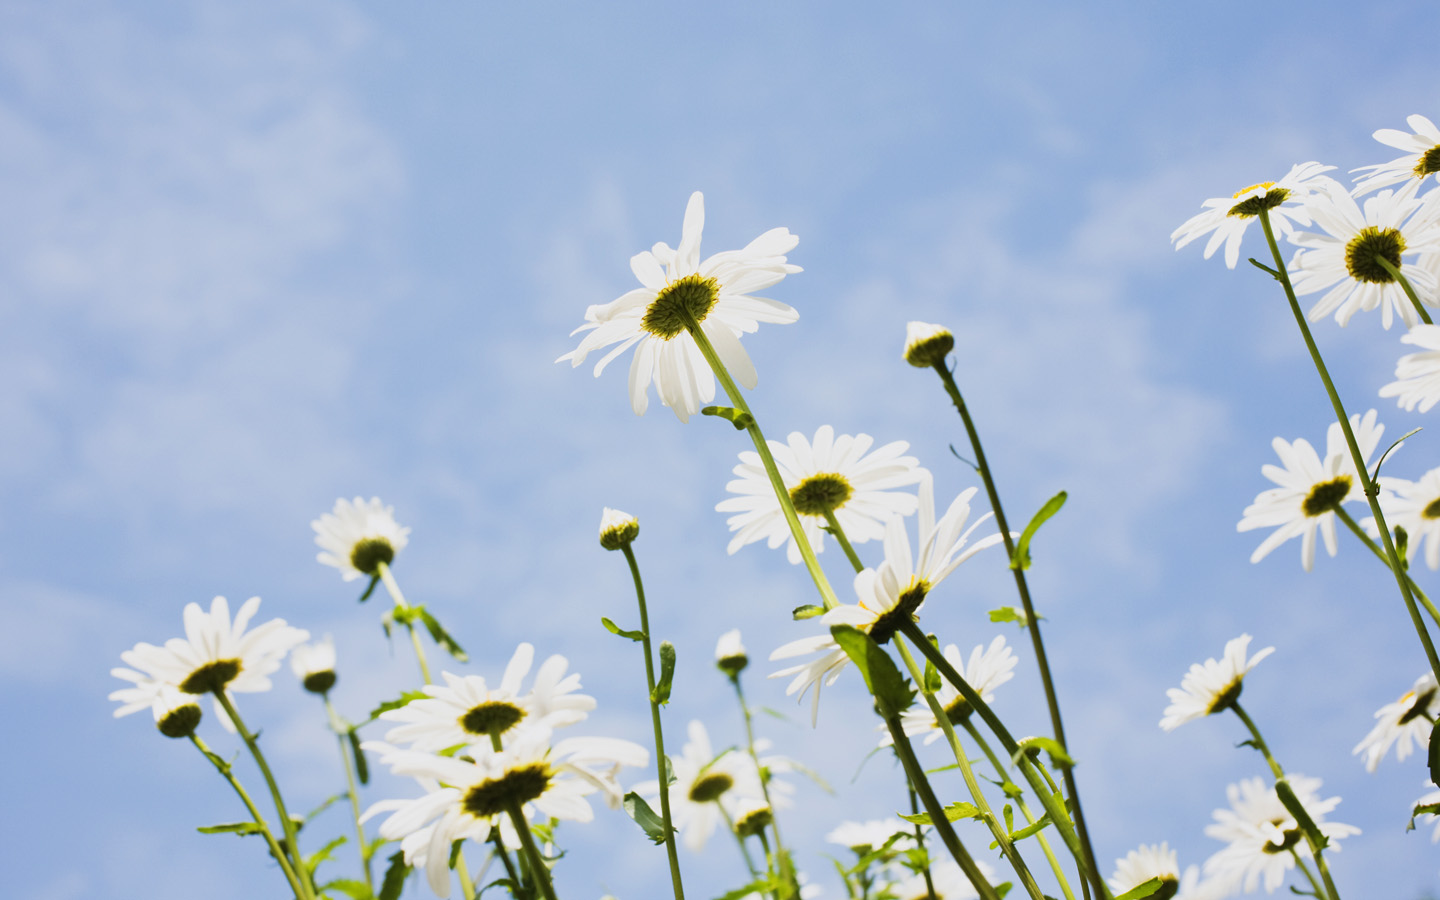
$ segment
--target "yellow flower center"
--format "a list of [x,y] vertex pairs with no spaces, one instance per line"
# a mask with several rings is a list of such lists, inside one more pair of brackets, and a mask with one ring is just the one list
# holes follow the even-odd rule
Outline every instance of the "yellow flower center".
[[808,477],[790,491],[790,496],[797,513],[818,517],[824,516],[826,512],[833,512],[843,506],[853,494],[853,489],[846,478],[838,473],[819,473]]
[[1274,188],[1275,182],[1263,182],[1245,188],[1235,193],[1232,198],[1238,201],[1226,214],[1242,218],[1250,218],[1258,216],[1260,212],[1278,207],[1291,195],[1286,188]]

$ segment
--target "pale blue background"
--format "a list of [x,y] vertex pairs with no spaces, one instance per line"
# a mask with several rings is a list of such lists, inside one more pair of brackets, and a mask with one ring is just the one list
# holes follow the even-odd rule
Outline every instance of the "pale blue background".
[[[728,557],[719,500],[743,437],[717,422],[629,412],[623,361],[601,379],[555,364],[585,308],[631,288],[627,257],[660,239],[675,243],[687,194],[707,193],[706,252],[732,248],[779,224],[802,238],[791,259],[807,269],[772,290],[802,317],[746,339],[762,378],[753,404],[773,438],[822,425],[910,442],[948,499],[974,480],[946,448],[964,437],[933,377],[898,361],[906,319],[945,322],[959,337],[958,366],[1015,520],[1063,487],[1072,501],[1037,541],[1035,578],[1094,837],[1105,865],[1141,842],[1168,840],[1188,866],[1220,847],[1201,833],[1229,782],[1264,771],[1234,720],[1209,720],[1161,733],[1164,690],[1242,631],[1280,649],[1248,680],[1244,697],[1283,761],[1346,799],[1333,817],[1364,828],[1333,861],[1345,897],[1424,898],[1440,887],[1440,855],[1425,832],[1402,833],[1424,769],[1414,757],[1369,777],[1349,751],[1424,664],[1386,575],[1352,541],[1305,576],[1295,542],[1250,566],[1260,534],[1235,534],[1276,435],[1322,441],[1329,411],[1278,291],[1261,275],[1169,248],[1168,235],[1204,201],[1319,158],[1345,169],[1395,156],[1369,134],[1436,108],[1435,4],[1250,3],[772,4],[488,4],[477,2],[11,2],[0,6],[0,637],[5,897],[38,900],[280,896],[284,886],[257,846],[193,828],[241,817],[233,797],[189,746],[160,739],[142,715],[113,722],[109,669],[132,643],[177,635],[185,602],[263,595],[263,611],[340,641],[339,705],[353,716],[414,678],[405,646],[390,651],[355,589],[315,562],[309,522],[341,496],[380,495],[414,534],[395,571],[472,649],[471,671],[495,677],[519,640],[568,655],[601,705],[587,729],[644,739],[648,729],[635,650],[600,630],[599,616],[635,621],[625,565],[594,544],[602,505],[637,513],[656,631],[679,645],[680,671],[666,722],[677,745],[689,717],[704,717],[720,746],[738,739],[738,717],[709,661],[716,636],[739,625],[753,654],[751,695],[797,719],[764,730],[837,786],[837,800],[805,786],[783,824],[826,897],[840,896],[821,836],[843,817],[881,816],[902,804],[897,775],[878,757],[851,784],[876,724],[851,672],[825,699],[817,732],[764,674],[772,647],[814,630],[787,618],[809,595],[803,572],[761,546]],[[556,875],[563,897],[662,897],[665,861],[620,814],[601,809],[596,825],[562,828],[571,853]],[[335,751],[314,703],[283,673],[273,694],[245,701],[298,808],[338,790]],[[1379,405],[1390,437],[1428,421],[1375,398],[1403,347],[1370,314],[1343,331],[1327,321],[1316,329],[1354,411]],[[994,634],[984,610],[1014,602],[999,553],[972,561],[926,606],[925,625],[968,648]],[[737,851],[720,841],[683,860],[693,898],[705,900],[741,882]],[[1020,735],[1046,729],[1028,649],[997,703]],[[1395,457],[1393,474],[1417,477],[1440,457],[1428,431]],[[846,593],[843,558],[822,557]],[[345,830],[338,808],[314,829]]]

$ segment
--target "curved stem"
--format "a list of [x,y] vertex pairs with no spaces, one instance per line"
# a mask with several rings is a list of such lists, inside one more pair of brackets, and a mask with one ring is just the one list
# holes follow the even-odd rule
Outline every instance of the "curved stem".
[[1229,708],[1240,718],[1252,735],[1252,743],[1255,748],[1262,753],[1274,776],[1278,780],[1284,778],[1284,771],[1273,756],[1255,724],[1237,700],[1231,703]]
[[371,861],[371,856],[361,822],[361,812],[358,797],[358,790],[348,733],[340,726],[340,720],[329,700],[328,693],[322,696],[331,729],[336,735],[346,775],[350,803],[366,885],[373,895],[374,890]]
[[1432,320],[1410,283],[1399,267],[1395,266],[1382,256],[1377,254],[1374,260],[1398,282],[1422,321],[1426,324],[1433,324]]
[[[1334,511],[1337,516],[1377,557],[1380,561],[1388,567],[1389,561],[1384,552],[1374,541],[1342,507],[1337,507]],[[1440,625],[1440,612],[1431,600],[1408,573],[1408,565],[1405,577],[1409,583],[1412,591],[1434,621]]]
[[554,888],[550,878],[548,869],[536,845],[528,823],[524,818],[519,801],[512,801],[508,804],[507,813],[520,838],[523,850],[530,862],[530,868],[546,900],[557,900]]
[[640,570],[631,545],[627,543],[621,546],[631,572],[637,597],[648,693],[656,752],[657,775],[662,818],[665,831],[665,842],[675,900],[685,900],[672,820],[667,767],[659,705],[656,701],[654,692],[656,686],[648,612]]
[[192,733],[190,737],[191,742],[212,764],[231,786],[246,807],[267,843],[271,854],[279,864],[297,900],[303,900],[306,896],[285,853],[279,845],[264,819],[243,787],[234,776],[230,765],[211,751],[200,738]]
[[523,897],[525,893],[523,880],[508,852],[502,840],[499,826],[493,828],[491,835],[491,842],[494,846],[496,855],[500,858],[508,877],[516,889],[511,893],[518,897]]
[[[1043,688],[1054,737],[1064,751],[1069,754],[1058,698],[1041,634],[1040,619],[1036,614],[1023,567],[1016,563],[1014,538],[1009,527],[992,472],[988,464],[978,432],[952,373],[940,360],[933,365],[962,420],[976,458],[976,469],[984,484],[995,520],[1005,546],[1016,587],[1027,619],[1030,638]],[[1062,773],[1090,879],[1100,896],[1107,896],[1108,890],[1101,879],[1082,809],[1078,788],[1072,771],[1067,767]],[[1087,899],[1090,890],[1082,883]]]
[[824,608],[828,610],[838,606],[839,602],[801,526],[788,490],[784,484],[770,449],[758,423],[740,391],[729,374],[698,322],[682,310],[681,314],[686,318],[686,328],[717,378],[724,388],[732,404],[745,415],[747,430],[758,453],[804,563],[821,596]]
[[1304,874],[1311,885],[1316,897],[1320,897],[1324,892],[1320,884],[1316,878],[1297,851],[1292,847],[1289,851],[1294,859],[1299,870]]
[[[748,751],[759,775],[763,798],[771,814],[771,827],[775,840],[775,852],[776,866],[779,870],[784,883],[790,886],[790,894],[798,899],[799,887],[791,861],[782,841],[777,813],[768,788],[770,779],[769,774],[761,763],[756,749],[752,714],[745,698],[739,674],[730,677],[742,711],[746,729]],[[767,858],[770,852],[767,844]]]
[[[397,609],[410,609],[409,605],[405,599],[387,563],[382,561],[377,564],[377,570]],[[409,635],[425,685],[433,683],[422,643],[412,621],[404,623]]]
[[[940,900],[935,890],[928,855],[925,845],[923,826],[917,823],[914,827],[915,838],[917,847],[922,851],[924,863],[922,873],[927,892],[927,900]],[[917,796],[913,786],[907,785],[912,815],[918,815],[919,811]]]

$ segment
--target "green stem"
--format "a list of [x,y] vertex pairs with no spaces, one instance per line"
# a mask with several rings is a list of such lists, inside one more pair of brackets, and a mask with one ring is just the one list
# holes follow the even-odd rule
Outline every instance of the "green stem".
[[495,848],[496,855],[500,858],[508,876],[515,889],[514,894],[523,897],[526,893],[523,880],[503,843],[499,826],[492,828],[491,841]]
[[770,779],[769,774],[761,764],[756,750],[752,715],[745,697],[738,672],[730,678],[735,690],[742,712],[746,728],[748,751],[759,775],[763,798],[771,814],[771,827],[775,841],[775,857],[783,882],[790,887],[789,893],[798,899],[799,887],[792,863],[784,847],[778,822],[778,815],[768,789]]
[[[991,469],[988,464],[978,432],[952,373],[940,360],[933,365],[962,421],[976,459],[976,469],[983,481],[995,520],[1005,546],[1015,584],[1027,619],[1030,638],[1043,688],[1054,737],[1064,751],[1069,753],[1057,694],[1041,634],[1040,620],[1035,611],[1024,568],[1016,563],[1014,538],[1009,527]],[[1062,773],[1090,879],[1100,896],[1108,896],[1108,890],[1100,876],[1093,848],[1084,817],[1077,784],[1072,770],[1067,767]],[[1090,889],[1082,883],[1087,900]]]
[[[917,823],[914,827],[915,838],[917,847],[922,853],[923,864],[922,873],[926,887],[928,900],[940,900],[935,890],[928,856],[925,852],[925,844],[923,826]],[[918,798],[913,786],[907,784],[907,787],[912,815],[919,815]]]
[[661,814],[665,831],[665,842],[675,900],[684,900],[683,887],[674,832],[669,794],[667,765],[659,705],[654,698],[656,684],[648,612],[640,570],[631,545],[627,543],[621,546],[631,572],[637,597],[640,619],[640,626],[654,741],[656,746],[656,762]]
[[1324,892],[1320,884],[1316,878],[1297,851],[1293,847],[1289,850],[1298,867],[1310,883],[1316,897],[1321,897]]
[[[410,608],[401,591],[387,563],[382,561],[377,564],[377,570],[397,609],[405,610]],[[405,625],[409,635],[425,685],[433,683],[422,644],[412,622],[406,621]]]
[[1407,278],[1400,269],[1378,254],[1373,259],[1383,268],[1399,283],[1422,321],[1426,324],[1433,324],[1432,320]]
[[826,509],[823,514],[829,528],[841,546],[852,566],[857,573],[863,570],[864,566],[850,543],[833,510]]
[[[1384,552],[1374,541],[1342,507],[1337,507],[1334,511],[1339,519],[1363,542],[1380,561],[1388,567],[1390,563]],[[1405,576],[1410,585],[1412,591],[1434,621],[1440,624],[1440,611],[1409,574],[1407,565]]]
[[1422,620],[1396,551],[1378,499],[1378,489],[1370,475],[1353,433],[1349,419],[1322,359],[1298,302],[1269,220],[1268,211],[1261,210],[1259,217],[1276,265],[1274,275],[1280,282],[1308,350],[1328,395],[1338,422],[1342,429],[1356,473],[1362,484],[1386,552],[1386,558],[1399,586],[1401,595],[1434,674],[1440,680],[1440,659]]
[[686,328],[717,378],[724,388],[732,404],[745,416],[746,428],[759,455],[800,554],[821,596],[824,608],[828,610],[838,606],[839,602],[822,569],[800,523],[788,490],[785,486],[767,442],[753,413],[699,324],[683,309],[681,313],[686,319]]
[[374,891],[372,872],[371,857],[361,821],[361,812],[358,797],[358,790],[348,731],[340,726],[341,722],[326,693],[322,697],[331,729],[336,735],[346,775],[350,803],[366,885],[373,895]]
[[[922,689],[921,693],[950,745],[967,787],[980,813],[980,817],[995,838],[1003,855],[1007,858],[1026,890],[1034,900],[1044,900],[1044,896],[1023,859],[1014,845],[1005,826],[994,813],[985,797],[968,759],[955,734],[947,713],[932,694]],[[922,687],[925,683],[924,675],[917,665],[904,640],[897,636],[894,643],[913,680]]]
[[289,815],[274,777],[254,736],[249,732],[234,705],[222,688],[212,692],[238,731],[264,777],[281,821],[287,848],[305,900],[313,900],[314,894],[298,845],[296,828]]
[[1230,707],[1245,725],[1252,735],[1252,743],[1256,749],[1262,753],[1274,776],[1278,780],[1284,778],[1284,773],[1282,768],[1275,759],[1272,754],[1254,722],[1244,710],[1237,699],[1231,703]]
[[519,802],[512,800],[508,805],[507,812],[520,838],[523,850],[530,862],[530,868],[546,900],[557,900],[554,888],[550,878],[548,869],[536,845],[528,823],[525,819]]
[[307,896],[302,888],[288,859],[259,811],[256,807],[246,791],[233,774],[231,766],[208,748],[202,739],[192,733],[190,737],[191,742],[211,763],[230,785],[243,802],[266,841],[271,854],[279,864],[297,900],[302,900]]
[[744,837],[740,835],[736,829],[732,817],[717,798],[714,802],[721,813],[732,835],[736,840],[743,858],[749,871],[752,881],[759,880],[760,874],[746,845]]

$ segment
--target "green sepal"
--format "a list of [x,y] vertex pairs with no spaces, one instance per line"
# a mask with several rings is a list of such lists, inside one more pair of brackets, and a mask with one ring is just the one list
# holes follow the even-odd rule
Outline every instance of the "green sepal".
[[378,900],[398,900],[403,890],[405,881],[411,870],[410,866],[405,863],[403,851],[398,851],[389,857],[389,865],[383,878]]
[[826,610],[822,607],[811,604],[807,604],[795,608],[792,612],[792,618],[797,621],[813,618],[823,615]]
[[660,667],[660,677],[651,694],[651,702],[660,705],[666,705],[670,699],[672,683],[676,664],[676,653],[674,645],[668,641],[663,641],[659,647]]
[[882,718],[889,719],[897,717],[913,703],[915,694],[892,660],[869,635],[850,626],[838,625],[830,629],[832,636],[861,672],[869,690],[875,699],[875,708]]
[[1153,877],[1126,892],[1114,898],[1114,900],[1140,900],[1145,897],[1151,896],[1162,888],[1164,883],[1159,877]]
[[635,630],[623,630],[607,617],[601,617],[601,623],[604,628],[611,633],[636,642],[644,640],[647,636],[643,631]]
[[378,575],[372,577],[366,589],[359,598],[358,602],[363,603],[369,599],[375,590],[382,578]]
[[1328,846],[1328,840],[1320,830],[1285,778],[1280,778],[1275,785],[1276,793],[1281,802],[1296,820],[1297,824],[1310,842],[1313,850],[1318,851]]
[[753,417],[749,414],[731,407],[709,406],[701,409],[702,415],[719,417],[730,421],[737,430],[744,430],[754,423]]
[[369,778],[368,765],[365,754],[361,747],[357,727],[351,727],[347,733],[350,747],[355,763],[357,777],[361,785],[367,785]]
[[1053,766],[1063,769],[1070,768],[1076,765],[1075,761],[1068,755],[1060,744],[1052,738],[1041,736],[1034,736],[1020,740],[1017,744],[1017,751],[1012,755],[1011,764],[1018,764],[1021,755],[1033,750],[1037,751],[1043,748],[1049,755]]
[[348,792],[342,792],[329,797],[320,804],[305,815],[303,822],[308,823],[331,806],[340,800],[348,798]]
[[418,699],[423,699],[430,696],[422,691],[405,691],[396,699],[383,702],[370,712],[366,724],[379,718],[381,714],[388,711],[401,708]]
[[250,835],[263,833],[263,828],[253,821],[245,822],[226,823],[215,825],[198,827],[197,832],[204,834],[217,834],[232,833],[242,837]]
[[[631,791],[623,796],[623,807],[626,812],[642,829],[650,840],[657,845],[665,842],[667,836],[663,819],[655,813],[638,793]],[[671,832],[676,832],[672,825]]]
[[[952,822],[970,818],[979,818],[981,814],[977,807],[967,802],[956,802],[944,807],[943,811],[947,820]],[[928,813],[921,813],[913,814],[897,814],[902,819],[913,824],[922,825],[932,825],[933,821]]]
[[335,890],[343,893],[354,900],[374,900],[374,895],[370,888],[364,883],[353,879],[336,879],[316,887],[317,892],[323,895],[325,891]]
[[[993,623],[999,623],[1016,622],[1022,630],[1030,625],[1029,617],[1023,610],[1017,607],[1002,607],[989,611],[989,620]],[[1036,615],[1036,620],[1042,620],[1046,617]]]
[[327,860],[335,849],[346,843],[347,838],[342,835],[330,841],[314,853],[304,858],[304,864],[312,879],[315,872],[319,865]]
[[1061,491],[1044,504],[1023,531],[1015,547],[1014,554],[1010,562],[1010,569],[1028,569],[1032,563],[1028,548],[1032,538],[1039,528],[1063,506],[1067,498],[1067,492]]
[[468,656],[461,646],[449,635],[441,625],[424,607],[416,607],[419,612],[420,617],[433,640],[442,647],[456,660],[462,662],[468,662]]

